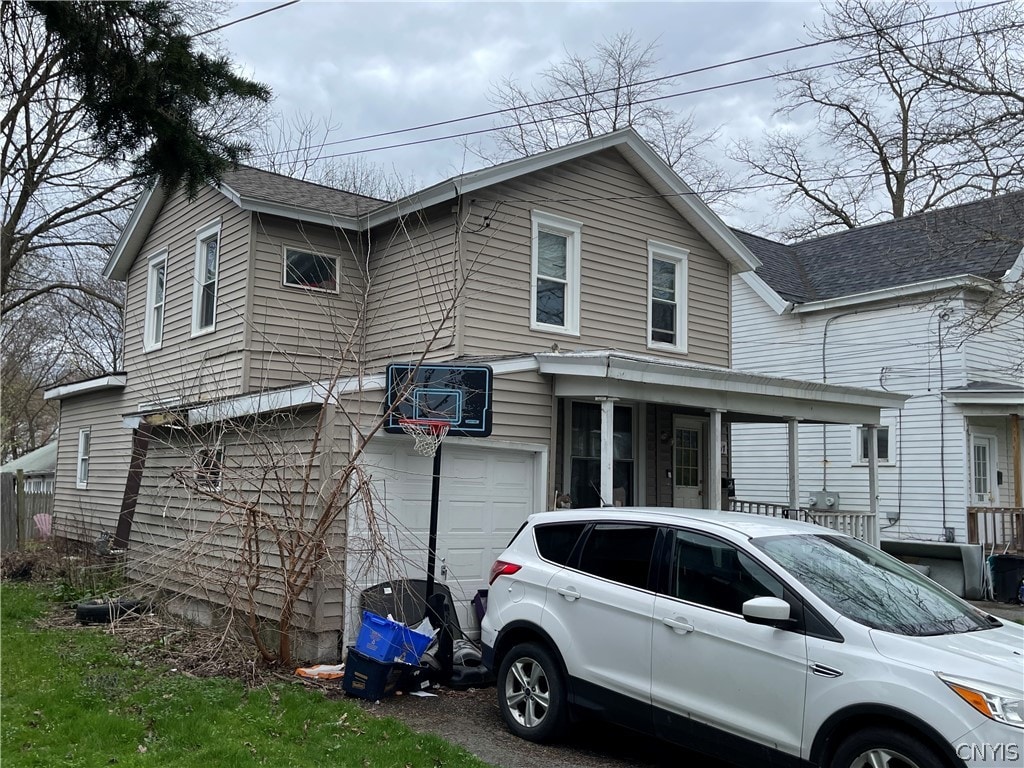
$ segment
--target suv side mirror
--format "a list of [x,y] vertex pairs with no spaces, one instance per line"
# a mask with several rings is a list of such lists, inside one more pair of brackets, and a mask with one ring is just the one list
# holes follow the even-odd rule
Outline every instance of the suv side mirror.
[[786,601],[775,597],[758,597],[745,601],[742,606],[742,613],[745,620],[751,623],[781,628],[789,624],[792,620],[790,614],[790,606]]

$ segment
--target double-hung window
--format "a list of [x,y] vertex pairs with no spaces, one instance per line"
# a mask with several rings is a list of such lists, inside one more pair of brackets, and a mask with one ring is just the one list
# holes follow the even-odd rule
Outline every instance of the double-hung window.
[[146,311],[144,325],[144,349],[149,350],[158,349],[162,343],[166,286],[167,251],[162,251],[150,257],[148,269]]
[[[879,464],[891,465],[895,463],[895,455],[893,443],[893,428],[889,425],[882,425],[877,427],[876,433],[877,437],[877,456]],[[869,460],[869,429],[864,426],[856,426],[854,430],[853,465],[866,465]]]
[[76,487],[80,489],[86,489],[88,484],[90,455],[91,445],[91,428],[84,428],[79,430],[78,441],[77,466]]
[[296,248],[284,247],[284,275],[283,282],[285,286],[317,291],[338,292],[338,257]]
[[192,334],[196,335],[213,331],[215,327],[217,303],[220,229],[219,221],[197,231],[196,237],[196,252],[194,282],[193,303]]
[[580,275],[580,254],[581,224],[555,215],[533,211],[532,217],[531,329],[550,331],[575,335],[579,334]]
[[648,347],[664,349],[685,353],[687,348],[687,251],[673,246],[648,241],[649,269],[649,296]]

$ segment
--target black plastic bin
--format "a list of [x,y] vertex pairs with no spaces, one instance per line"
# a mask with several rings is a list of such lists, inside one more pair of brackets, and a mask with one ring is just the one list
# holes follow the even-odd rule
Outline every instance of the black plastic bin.
[[1021,582],[1024,577],[1024,557],[1016,555],[994,555],[989,558],[989,566],[992,580],[993,594],[995,600],[1000,602],[1017,603],[1019,591]]
[[343,690],[352,695],[369,700],[376,700],[392,694],[398,686],[406,669],[417,669],[408,665],[382,662],[365,655],[353,648],[348,648],[342,685]]

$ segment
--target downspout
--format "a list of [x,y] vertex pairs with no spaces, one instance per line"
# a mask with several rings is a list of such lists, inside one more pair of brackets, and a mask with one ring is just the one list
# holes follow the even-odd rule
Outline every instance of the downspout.
[[940,410],[940,478],[942,517],[943,538],[947,540],[947,505],[946,482],[945,453],[945,409],[944,382],[943,345],[943,322],[949,319],[950,315],[948,309],[939,313],[937,325],[939,372],[940,384],[939,388]]

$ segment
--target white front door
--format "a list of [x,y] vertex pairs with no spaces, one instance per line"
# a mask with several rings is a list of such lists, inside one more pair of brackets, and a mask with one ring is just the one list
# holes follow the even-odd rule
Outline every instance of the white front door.
[[972,434],[971,441],[971,460],[972,494],[973,504],[979,506],[991,506],[1000,504],[998,496],[996,440],[992,435]]
[[676,415],[673,422],[673,480],[674,486],[673,507],[702,508],[706,506],[704,499],[704,481],[703,440],[705,421]]

